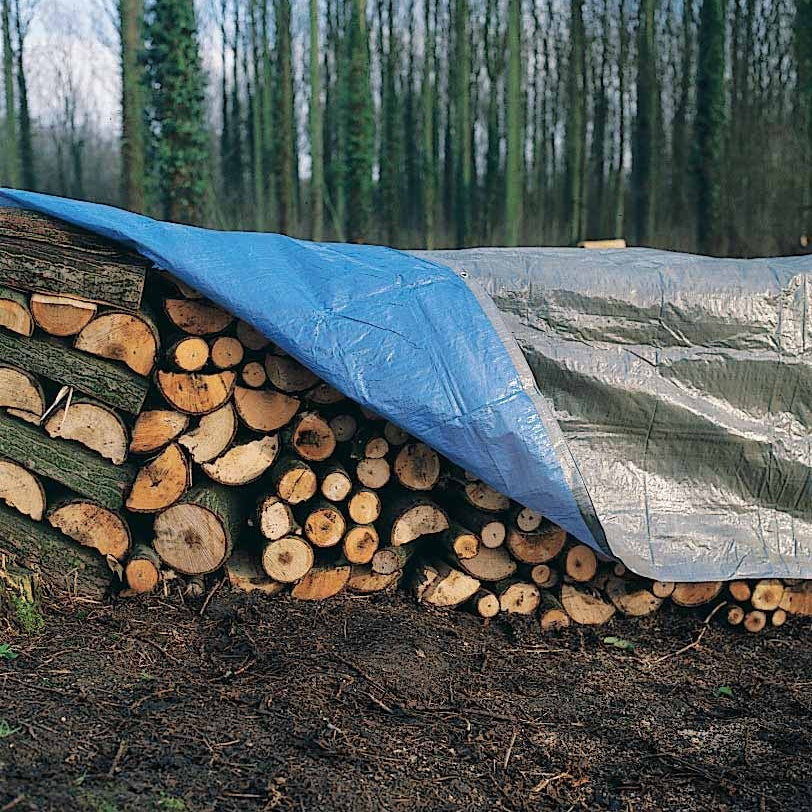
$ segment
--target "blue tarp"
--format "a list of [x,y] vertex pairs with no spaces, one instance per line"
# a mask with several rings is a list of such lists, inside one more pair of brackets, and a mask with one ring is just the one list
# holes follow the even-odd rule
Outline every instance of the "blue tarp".
[[138,252],[250,324],[337,389],[407,430],[498,490],[540,512],[586,544],[605,549],[602,533],[579,473],[551,409],[537,389],[533,376],[491,302],[449,267],[384,247],[307,242],[273,234],[215,231],[161,222],[111,207],[2,188],[0,202],[43,212],[120,242]]

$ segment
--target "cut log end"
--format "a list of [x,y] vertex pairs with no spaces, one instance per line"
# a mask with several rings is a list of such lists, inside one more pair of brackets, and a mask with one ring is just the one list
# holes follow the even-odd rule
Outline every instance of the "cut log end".
[[689,608],[699,606],[707,603],[714,599],[721,592],[722,584],[721,580],[712,582],[682,583],[677,583],[671,595],[671,600],[676,604],[680,606]]
[[223,406],[231,397],[236,377],[234,371],[225,371],[213,374],[189,373],[181,373],[159,370],[156,377],[158,387],[165,400],[175,409],[186,414],[195,415],[206,415]]
[[257,561],[255,557],[245,550],[238,550],[226,561],[225,570],[231,589],[247,593],[256,592],[271,596],[275,595],[284,590],[285,585],[269,578]]
[[59,437],[77,442],[117,464],[123,463],[127,457],[128,440],[126,428],[120,417],[111,408],[98,404],[81,401],[74,401],[66,412],[65,408],[58,408],[46,421],[44,427],[50,437]]
[[760,610],[751,610],[745,615],[743,623],[745,629],[751,633],[759,633],[764,629],[767,623],[767,616],[765,612]]
[[373,490],[361,489],[352,495],[348,502],[347,509],[349,515],[353,522],[363,525],[369,524],[376,521],[380,515],[382,506],[380,496]]
[[39,478],[17,463],[10,460],[0,459],[0,500],[4,501],[7,505],[36,521],[42,520],[46,505],[46,498],[44,490]]
[[164,304],[165,312],[172,323],[179,329],[186,333],[196,336],[212,335],[223,331],[233,321],[233,317],[225,311],[213,304],[201,299],[165,299]]
[[609,621],[615,613],[615,607],[595,595],[586,592],[570,584],[564,584],[561,589],[561,603],[563,608],[574,622],[583,625],[601,625]]
[[336,449],[336,440],[332,430],[326,420],[316,413],[311,412],[302,414],[297,418],[291,439],[291,443],[297,454],[305,460],[320,462],[329,458]]
[[48,334],[60,337],[66,337],[78,334],[96,315],[97,307],[95,303],[59,296],[51,296],[39,294],[33,294],[30,302],[31,312],[38,326]]
[[279,439],[277,435],[268,435],[262,438],[233,446],[214,461],[202,464],[201,468],[208,477],[219,484],[231,486],[245,485],[258,480],[271,466],[279,453]]
[[145,376],[150,374],[157,360],[158,348],[158,337],[154,327],[148,320],[138,314],[121,312],[108,312],[98,316],[88,323],[77,335],[74,345],[76,349],[101,357],[122,362],[137,374]]
[[449,528],[449,522],[445,513],[437,506],[429,502],[419,502],[402,511],[393,522],[389,541],[394,546],[407,544],[423,536],[440,533]]
[[305,576],[314,565],[314,553],[310,545],[303,539],[297,536],[288,536],[280,539],[268,542],[263,549],[262,558],[262,568],[271,579],[283,583],[295,583]]
[[139,469],[134,483],[126,502],[127,507],[130,511],[147,513],[160,511],[172,505],[181,498],[191,483],[191,467],[185,454],[178,444],[173,443],[168,446],[155,458]]
[[211,360],[214,366],[221,370],[230,369],[239,365],[243,360],[245,352],[244,347],[238,339],[230,336],[220,336],[213,341],[211,345]]
[[206,341],[200,337],[190,336],[180,340],[171,347],[167,353],[171,363],[183,372],[198,372],[206,365],[209,359],[209,347]]
[[379,546],[379,537],[377,531],[373,525],[357,525],[347,530],[342,543],[344,558],[352,564],[367,564],[371,562]]
[[129,527],[122,516],[108,509],[87,500],[74,499],[53,506],[48,513],[48,520],[52,526],[84,546],[96,549],[103,556],[110,556],[123,562],[131,546],[131,536]]
[[438,482],[441,470],[439,457],[435,451],[423,443],[410,443],[402,447],[395,460],[394,467],[395,475],[400,483],[408,489],[418,491],[427,491],[432,489]]
[[135,594],[145,594],[154,590],[158,585],[160,578],[160,558],[152,548],[141,545],[135,548],[130,556],[124,569],[125,580],[130,591]]
[[320,548],[334,547],[340,543],[346,531],[346,522],[342,514],[335,506],[325,503],[317,503],[308,513],[304,523],[304,533],[313,546]]
[[565,561],[565,572],[571,579],[579,583],[584,583],[590,581],[595,575],[597,571],[597,559],[593,550],[585,545],[580,544],[572,547],[567,553]]
[[141,454],[152,453],[161,449],[174,440],[187,429],[189,422],[189,417],[173,410],[151,410],[142,412],[136,420],[133,428],[129,449],[131,453]]

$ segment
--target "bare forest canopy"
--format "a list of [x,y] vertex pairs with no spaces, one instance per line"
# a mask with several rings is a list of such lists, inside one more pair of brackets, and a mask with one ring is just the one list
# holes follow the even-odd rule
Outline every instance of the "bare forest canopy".
[[0,129],[0,183],[109,202],[157,216],[216,227],[281,231],[295,236],[430,247],[488,244],[573,244],[585,238],[624,237],[631,243],[710,253],[749,256],[804,251],[812,228],[812,0],[250,0],[97,0],[95,10],[111,19],[121,82],[112,89],[120,116],[120,134],[95,123],[64,69],[53,77],[57,113],[41,119],[32,113],[29,76],[44,72],[27,40],[31,27],[50,4],[29,0],[0,0],[3,63]]

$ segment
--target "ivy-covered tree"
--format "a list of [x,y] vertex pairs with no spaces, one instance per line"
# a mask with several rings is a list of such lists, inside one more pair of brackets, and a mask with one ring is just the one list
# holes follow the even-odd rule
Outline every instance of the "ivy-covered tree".
[[145,65],[149,91],[147,110],[150,134],[150,151],[153,186],[161,216],[172,221],[200,223],[205,222],[208,209],[210,188],[208,134],[206,123],[205,84],[199,56],[197,25],[193,0],[150,0],[145,17],[146,31]]

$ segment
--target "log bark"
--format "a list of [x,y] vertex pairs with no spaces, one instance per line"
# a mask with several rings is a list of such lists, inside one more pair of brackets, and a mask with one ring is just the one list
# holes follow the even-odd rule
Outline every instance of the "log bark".
[[237,418],[233,405],[229,402],[218,409],[201,417],[197,426],[181,435],[178,441],[189,453],[195,463],[202,464],[212,461],[224,453],[231,445],[236,435],[237,429]]
[[58,501],[49,509],[47,515],[49,523],[67,536],[83,546],[95,549],[103,556],[109,555],[119,561],[123,561],[131,547],[132,539],[129,526],[122,515],[89,500],[71,498]]
[[289,356],[284,356],[268,353],[265,357],[265,370],[270,381],[276,389],[289,394],[304,392],[320,383],[318,376]]
[[410,443],[403,446],[397,455],[394,464],[394,473],[400,483],[408,489],[418,491],[428,491],[434,488],[439,480],[441,468],[439,457],[435,451],[423,443]]
[[146,454],[158,451],[174,440],[188,428],[189,417],[173,410],[151,410],[142,412],[136,419],[133,429],[129,449],[131,453]]
[[569,616],[558,599],[549,591],[543,590],[541,593],[541,610],[539,616],[539,624],[542,631],[557,630],[568,628],[571,624]]
[[297,599],[314,601],[319,600],[325,600],[338,594],[347,586],[351,573],[351,567],[347,565],[338,565],[336,566],[321,566],[311,568],[307,573],[291,590],[291,596]]
[[0,282],[12,287],[33,292],[68,295],[135,311],[140,305],[148,262],[136,254],[123,250],[119,244],[44,215],[20,209],[0,208]]
[[161,561],[154,549],[145,545],[139,545],[133,550],[124,568],[124,577],[130,591],[135,594],[144,594],[153,591],[159,583]]
[[351,564],[370,564],[379,546],[379,538],[378,533],[374,525],[353,525],[347,530],[342,541],[343,557]]
[[185,336],[171,344],[165,354],[171,364],[182,372],[197,372],[203,369],[209,360],[210,351],[208,343],[202,338],[194,336]]
[[180,573],[188,575],[202,575],[217,570],[229,556],[239,538],[242,526],[241,498],[237,491],[217,485],[197,485],[186,493],[180,502],[159,513],[154,522],[154,547],[163,562],[169,567]]
[[147,376],[151,373],[157,361],[159,346],[159,337],[155,324],[142,312],[137,314],[117,311],[103,313],[92,320],[77,334],[74,343],[75,349],[103,358],[122,362],[138,375]]
[[259,439],[240,444],[234,445],[214,461],[202,464],[201,468],[210,479],[223,485],[234,486],[246,485],[257,480],[271,467],[279,453],[279,439],[277,435],[267,435]]
[[237,550],[228,560],[225,565],[225,570],[230,586],[234,589],[245,593],[258,592],[272,597],[285,589],[285,584],[270,579],[261,568],[254,555],[244,550]]
[[613,605],[590,593],[569,584],[563,584],[561,590],[561,603],[564,609],[573,621],[581,625],[601,625],[609,621],[616,611]]
[[321,499],[314,499],[307,505],[303,523],[304,533],[306,537],[314,547],[323,548],[334,547],[340,543],[346,531],[346,521],[340,510],[333,504]]
[[6,457],[22,465],[34,473],[52,479],[78,494],[92,499],[113,510],[121,509],[125,495],[135,478],[135,469],[127,465],[114,465],[93,452],[69,441],[47,437],[44,432],[23,422],[0,414],[0,447]]
[[126,502],[126,506],[130,511],[140,513],[154,513],[165,509],[176,503],[186,492],[191,484],[191,465],[181,447],[176,443],[171,443],[162,452],[139,469],[134,483]]
[[374,490],[364,489],[360,489],[353,494],[348,501],[347,508],[350,519],[357,524],[369,524],[378,520],[380,516],[382,508],[382,503],[380,497]]
[[448,518],[444,511],[434,503],[424,498],[415,496],[393,497],[385,503],[381,518],[381,537],[386,543],[396,546],[410,543],[421,537],[441,533],[449,528]]
[[83,394],[131,414],[138,414],[142,409],[149,387],[149,381],[128,369],[107,360],[88,355],[65,346],[54,339],[24,338],[0,332],[0,363],[15,365],[33,374],[42,376],[57,383],[73,387]]
[[22,336],[29,337],[34,333],[34,322],[27,298],[21,292],[0,286],[0,326]]
[[315,495],[318,484],[316,474],[307,463],[288,455],[283,455],[272,468],[270,474],[270,480],[277,494],[281,499],[289,504],[294,505],[307,501]]
[[18,565],[37,572],[47,589],[100,600],[106,595],[111,583],[111,574],[103,558],[93,551],[76,544],[61,533],[43,522],[35,522],[12,509],[0,505],[0,546]]
[[417,553],[417,545],[411,545],[396,547],[389,545],[376,550],[372,558],[371,563],[372,571],[381,575],[389,575],[396,572],[400,572],[405,568],[409,561]]
[[0,499],[9,506],[35,521],[42,521],[46,505],[46,496],[41,482],[37,477],[21,465],[13,461],[0,458]]
[[157,385],[162,395],[171,406],[181,412],[193,415],[206,415],[222,407],[231,397],[235,383],[236,375],[232,370],[212,374],[192,373],[179,373],[160,370],[156,374]]
[[230,325],[234,318],[228,313],[212,303],[202,299],[185,299],[166,298],[164,302],[164,310],[171,323],[183,332],[197,336],[211,335],[222,332]]
[[94,303],[68,297],[37,294],[32,294],[30,304],[31,313],[36,324],[48,334],[59,337],[67,337],[77,335],[96,315],[98,306]]
[[237,386],[234,390],[234,403],[238,414],[242,422],[251,430],[264,433],[275,431],[287,425],[295,416],[300,406],[300,401],[296,398],[268,389],[253,389]]
[[28,372],[9,366],[0,366],[0,407],[6,408],[10,414],[32,423],[38,424],[45,409],[43,390],[38,380]]
[[122,464],[127,459],[128,445],[127,430],[121,418],[110,408],[101,404],[85,400],[73,400],[67,410],[63,406],[54,411],[44,424],[44,429],[50,437],[58,437],[78,443],[116,464]]
[[263,548],[262,557],[262,568],[271,579],[283,583],[295,583],[305,576],[313,566],[315,560],[313,550],[305,540],[297,536],[287,536],[280,539],[267,542]]

